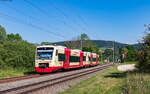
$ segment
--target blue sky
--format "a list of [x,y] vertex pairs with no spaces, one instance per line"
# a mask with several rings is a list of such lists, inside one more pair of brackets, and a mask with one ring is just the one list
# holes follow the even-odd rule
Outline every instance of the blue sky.
[[59,41],[70,40],[74,38],[82,33],[88,34],[91,39],[98,40],[114,40],[119,42],[132,44],[137,43],[137,41],[141,39],[144,34],[144,24],[150,24],[150,0],[26,0],[37,6],[41,9],[35,8],[28,3],[23,0],[10,0],[3,1],[5,0],[0,0],[0,24],[7,29],[7,33],[18,33],[22,36],[24,40],[26,40],[30,42],[39,43],[43,41],[54,42]]

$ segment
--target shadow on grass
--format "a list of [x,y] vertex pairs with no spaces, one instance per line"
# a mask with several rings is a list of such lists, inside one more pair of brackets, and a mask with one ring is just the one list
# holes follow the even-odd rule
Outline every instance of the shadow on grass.
[[24,72],[24,75],[28,75],[37,74],[36,71],[32,71],[28,72]]
[[126,77],[126,73],[128,72],[118,73],[120,72],[114,72],[116,73],[112,73],[103,77],[108,78],[121,78]]

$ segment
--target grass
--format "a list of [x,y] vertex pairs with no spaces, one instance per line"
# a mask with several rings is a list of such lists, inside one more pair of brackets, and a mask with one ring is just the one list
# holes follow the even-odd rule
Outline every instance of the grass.
[[131,62],[125,62],[120,64],[136,64],[138,62],[133,62],[135,61]]
[[[121,72],[117,70],[117,66],[119,66],[117,65],[113,67],[112,67],[107,70],[104,71],[104,72],[97,75],[93,77],[86,80],[82,81],[79,83],[75,85],[70,87],[70,88],[63,92],[58,93],[61,94],[150,94],[150,74],[148,73],[130,72]],[[20,76],[32,74],[36,73],[22,68],[18,69],[6,68],[8,69],[0,69],[0,79],[3,78],[7,78]],[[122,63],[119,65],[125,64],[136,64],[136,62],[124,62],[126,63]]]
[[2,68],[4,69],[0,69],[0,79],[5,78],[9,78],[14,77],[27,75],[32,73],[34,73],[29,71],[29,70],[21,68],[17,69],[19,68],[16,69],[12,68]]
[[99,61],[99,64],[105,64],[107,63],[103,62]]
[[150,74],[144,73],[140,73],[134,72],[136,73],[130,72],[127,74],[126,83],[124,87],[124,93],[122,94],[150,94]]
[[123,84],[124,86],[123,82],[125,81],[125,79],[124,77],[126,76],[124,72],[119,72],[116,67],[117,66],[113,67],[112,67],[102,73],[99,74],[87,80],[85,80],[81,82],[74,86],[70,86],[72,87],[67,90],[63,92],[59,93],[60,94],[121,94],[123,90],[122,89]]
[[[104,71],[104,72],[97,75],[93,77],[86,80],[82,81],[79,83],[73,86],[72,86],[68,89],[63,92],[58,93],[61,94],[150,94],[150,74],[146,73],[132,72],[121,72],[117,70],[117,65],[113,67],[112,67],[107,70]],[[122,64],[136,64],[136,62],[126,62]],[[121,63],[120,65],[122,65]]]

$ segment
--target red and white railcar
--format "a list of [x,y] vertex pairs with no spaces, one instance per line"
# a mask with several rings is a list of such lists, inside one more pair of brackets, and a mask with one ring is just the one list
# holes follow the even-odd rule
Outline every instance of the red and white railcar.
[[36,72],[38,72],[42,73],[42,72],[46,73],[51,72],[55,70],[62,69],[66,69],[82,67],[87,66],[96,65],[99,63],[94,60],[98,60],[98,56],[96,54],[88,52],[83,52],[80,50],[72,50],[62,46],[52,46],[46,45],[48,46],[37,46],[36,53],[35,62],[35,66]]
[[98,55],[96,53],[92,53],[92,66],[94,66],[98,64]]

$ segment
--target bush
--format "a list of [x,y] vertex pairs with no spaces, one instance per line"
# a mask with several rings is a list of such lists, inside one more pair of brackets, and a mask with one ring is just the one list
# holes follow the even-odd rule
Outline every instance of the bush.
[[146,33],[148,34],[144,37],[143,42],[143,47],[141,51],[139,51],[139,61],[137,65],[137,67],[138,67],[140,71],[149,72],[150,72],[150,33]]
[[29,70],[34,68],[34,64],[33,61],[34,63],[35,49],[35,45],[21,39],[23,38],[18,34],[7,34],[5,30],[1,25],[0,27],[0,67],[1,69],[7,67],[5,68],[11,67],[9,68],[14,68],[18,69],[19,68],[23,68],[23,69],[25,68]]
[[28,68],[30,69],[34,67],[33,61],[34,62],[35,49],[35,45],[29,43],[25,41],[15,41],[17,42],[6,41],[3,45],[3,54],[1,54],[2,59],[5,63],[5,65],[15,68],[21,68],[19,67]]

